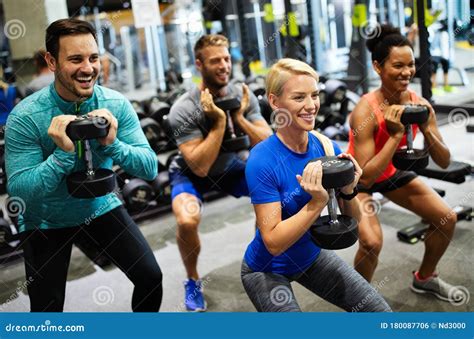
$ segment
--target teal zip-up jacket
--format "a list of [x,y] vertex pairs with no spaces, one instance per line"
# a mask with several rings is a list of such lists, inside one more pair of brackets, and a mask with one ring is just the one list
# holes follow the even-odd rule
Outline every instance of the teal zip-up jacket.
[[112,169],[113,164],[117,164],[131,175],[147,180],[153,180],[158,172],[156,155],[151,148],[140,126],[138,118],[129,101],[121,93],[96,85],[92,96],[80,104],[63,100],[56,91],[53,84],[24,99],[15,107],[8,117],[5,134],[5,152],[8,193],[12,202],[16,198],[21,214],[19,218],[20,232],[37,228],[44,229],[71,227],[90,222],[95,218],[108,212],[122,204],[115,193],[92,199],[80,199],[72,197],[67,191],[66,176],[74,172],[86,170],[84,159],[79,159],[76,153],[68,153],[59,148],[48,135],[48,129],[53,118],[58,115],[67,114],[83,115],[95,109],[106,108],[114,115],[118,122],[117,138],[111,145],[103,146],[96,140],[90,140],[94,167]]

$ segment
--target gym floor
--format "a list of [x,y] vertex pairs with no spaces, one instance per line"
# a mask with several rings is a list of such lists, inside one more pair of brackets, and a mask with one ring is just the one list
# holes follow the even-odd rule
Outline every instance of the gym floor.
[[[200,229],[202,248],[199,260],[199,269],[204,285],[204,291],[210,312],[255,312],[254,308],[246,295],[240,280],[240,265],[243,254],[255,231],[255,218],[249,198],[236,199],[229,196],[205,204]],[[412,270],[417,269],[425,248],[422,242],[410,245],[399,241],[396,236],[398,230],[421,221],[411,213],[389,202],[384,204],[379,215],[384,233],[384,245],[373,283],[395,312],[473,312],[472,301],[465,302],[460,305],[453,305],[430,296],[414,294],[409,288]],[[68,312],[131,312],[131,295],[133,286],[121,271],[113,266],[106,270],[94,265],[82,252],[74,247],[70,266],[64,310]],[[164,274],[164,294],[161,312],[183,312],[183,282],[185,274],[175,239],[175,221],[172,213],[139,224],[151,246]],[[472,296],[474,292],[473,247],[474,236],[472,221],[458,221],[453,240],[438,266],[439,275],[454,285],[463,286]],[[29,310],[29,300],[27,295],[23,262],[21,260],[0,268],[0,312],[25,312]],[[445,124],[439,128],[455,159],[474,164],[473,135],[466,132],[465,125]],[[422,177],[432,187],[443,189],[447,192],[445,198],[451,207],[460,204],[473,206],[474,184],[471,175],[465,183],[459,185]],[[342,311],[309,292],[299,285],[293,284],[296,297],[304,311]],[[474,89],[472,85],[468,88],[460,88],[456,93],[437,98],[439,103],[467,102],[474,97]],[[357,244],[350,248],[336,252],[339,256],[352,265]],[[467,54],[456,54],[468,64],[472,59],[472,50]],[[474,84],[474,73],[468,73],[470,81]],[[417,138],[416,144],[423,142]]]

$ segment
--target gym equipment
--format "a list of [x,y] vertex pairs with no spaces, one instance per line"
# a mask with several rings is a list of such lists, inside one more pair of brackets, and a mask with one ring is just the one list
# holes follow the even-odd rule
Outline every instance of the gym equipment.
[[131,179],[126,179],[124,185],[122,189],[122,195],[126,205],[127,209],[131,211],[139,211],[145,209],[148,205],[153,199],[154,195],[153,188],[145,181],[136,177]]
[[6,188],[7,178],[5,168],[5,157],[3,151],[3,149],[0,154],[0,194],[5,194],[6,192]]
[[335,156],[324,156],[310,161],[310,162],[321,161],[323,170],[322,185],[329,193],[329,200],[327,204],[329,215],[318,218],[309,230],[313,240],[319,247],[327,249],[342,249],[352,246],[358,239],[358,222],[350,216],[337,214],[337,208],[336,189],[343,187],[353,182],[355,174],[354,165],[350,160],[339,158]]
[[[96,117],[82,116],[69,123],[66,129],[66,133],[71,140],[76,142],[76,146],[79,154],[83,153],[86,168],[86,172],[75,172],[69,175],[66,180],[68,191],[73,197],[80,198],[91,198],[103,196],[113,191],[116,183],[115,174],[112,170],[102,168],[96,169],[93,168],[92,153],[88,140],[106,137],[109,131],[109,125],[106,119],[102,117]],[[84,146],[84,151],[81,150]]]
[[159,123],[152,118],[148,117],[140,120],[140,125],[149,143],[151,148],[156,152],[160,152],[167,148],[168,143],[167,140],[168,139]]
[[462,162],[452,160],[447,168],[443,169],[437,165],[434,161],[430,159],[427,167],[425,168],[415,170],[416,173],[427,177],[445,181],[459,184],[465,182],[465,176],[472,174],[472,168],[469,164]]
[[132,100],[130,101],[135,111],[136,112],[139,119],[140,120],[146,118],[146,116],[147,116],[143,107],[142,103],[136,100]]
[[227,117],[227,121],[226,130],[224,135],[224,139],[222,143],[221,150],[223,152],[236,152],[250,147],[250,141],[248,136],[244,134],[237,135],[231,115],[231,112],[240,108],[240,101],[235,97],[233,98],[224,98],[215,100],[215,104],[226,113]]
[[343,125],[342,125],[338,123],[333,126],[329,126],[325,128],[322,132],[322,134],[333,140],[340,141],[348,141],[349,139],[349,132],[347,128]]
[[400,170],[417,170],[425,168],[428,164],[429,160],[429,155],[427,150],[415,149],[413,147],[413,137],[412,124],[421,124],[427,121],[429,116],[429,110],[427,106],[419,105],[406,105],[400,120],[403,125],[405,125],[407,144],[406,148],[397,149],[392,159],[393,165]]
[[168,155],[164,168],[166,168],[168,170],[171,164],[175,157],[179,155],[179,151],[173,151]]
[[[149,202],[153,200],[154,194],[152,187],[145,181],[139,178],[135,178],[126,172],[121,168],[116,170],[117,184],[121,191],[121,195],[126,207],[130,212],[134,212],[142,210],[148,206]],[[164,165],[159,165],[159,169],[163,169]]]
[[153,97],[146,101],[145,106],[149,116],[160,124],[161,124],[162,120],[163,120],[163,116],[168,114],[170,110],[170,106],[168,103],[162,102],[161,102],[157,96],[153,96]]
[[328,79],[324,84],[320,84],[320,95],[321,105],[329,103],[341,103],[345,99],[347,90],[347,85],[340,80],[332,79]]
[[7,243],[11,241],[12,241],[12,231],[9,222],[5,219],[3,217],[0,217],[0,246],[2,246]]
[[318,83],[320,103],[320,108],[316,118],[316,127],[324,131],[329,126],[345,125],[348,116],[350,112],[360,100],[359,96],[353,92],[347,89],[347,85],[343,81],[332,79],[323,79],[321,76],[320,80],[324,80],[326,81]]
[[272,124],[271,118],[273,111],[265,95],[261,97],[257,97],[258,99],[259,104],[261,113],[264,118],[269,125],[271,126]]
[[424,239],[424,235],[428,229],[430,225],[422,224],[419,224],[415,225],[406,227],[401,230],[397,232],[397,236],[400,241],[405,242],[410,244],[414,244],[418,242],[419,240],[423,240]]
[[186,92],[186,88],[183,86],[179,86],[174,88],[167,92],[159,91],[157,93],[157,97],[161,102],[166,103],[170,105],[173,105],[176,100],[182,95]]
[[[429,227],[429,224],[426,224],[424,220],[422,224],[418,224],[406,227],[401,230],[397,232],[397,236],[400,241],[405,242],[411,244],[415,244],[420,240],[424,240],[425,234]],[[457,215],[457,221],[466,220],[470,221],[473,217],[473,211],[472,207],[465,206],[461,205],[458,205],[452,208],[453,213]]]
[[153,189],[156,200],[161,203],[167,204],[171,204],[171,191],[170,180],[168,171],[161,171],[157,176],[153,182],[150,183]]
[[177,149],[177,147],[173,133],[169,120],[169,116],[168,115],[164,115],[160,124],[163,132],[164,136],[161,141],[166,142],[166,146],[161,150],[163,151],[168,151]]

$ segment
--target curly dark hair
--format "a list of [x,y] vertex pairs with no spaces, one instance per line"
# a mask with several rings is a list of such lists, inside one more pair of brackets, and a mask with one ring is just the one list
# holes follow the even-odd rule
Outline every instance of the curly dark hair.
[[413,47],[409,40],[403,35],[401,34],[400,29],[393,26],[389,24],[384,24],[379,26],[377,25],[369,35],[369,37],[366,42],[366,46],[371,53],[372,61],[377,61],[381,66],[388,57],[392,47],[409,46],[413,51]]

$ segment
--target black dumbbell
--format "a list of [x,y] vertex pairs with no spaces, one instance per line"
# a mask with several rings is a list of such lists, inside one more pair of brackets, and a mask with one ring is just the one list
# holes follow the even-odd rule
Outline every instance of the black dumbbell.
[[148,141],[151,147],[155,152],[159,152],[165,150],[168,144],[167,137],[162,128],[158,122],[151,118],[145,118],[140,121],[140,125],[144,134]]
[[177,157],[179,155],[179,151],[172,151],[168,156],[165,165],[166,170],[169,170],[169,168],[175,157]]
[[153,189],[150,184],[143,180],[138,178],[132,178],[130,179],[126,179],[124,185],[122,189],[122,195],[125,202],[126,206],[129,211],[139,211],[145,209],[148,205],[153,199],[154,195]]
[[333,103],[341,103],[345,98],[347,89],[347,85],[340,80],[332,79],[328,79],[324,84],[320,84],[320,100],[322,95],[324,103],[321,102],[321,105],[329,105]]
[[170,110],[170,106],[168,103],[162,102],[161,102],[157,96],[154,96],[147,101],[146,104],[148,115],[160,124],[162,123],[163,117],[163,116],[168,114]]
[[405,127],[407,143],[406,148],[403,148],[396,151],[392,159],[393,164],[397,169],[404,170],[417,170],[426,168],[429,162],[429,155],[427,150],[417,149],[413,149],[413,141],[412,124],[421,124],[427,121],[429,116],[429,110],[427,106],[419,105],[406,105],[400,120]]
[[0,152],[0,194],[4,194],[6,193],[6,189],[7,179],[5,167],[5,156],[3,152]]
[[164,135],[163,141],[166,141],[167,143],[166,147],[162,150],[165,151],[175,150],[177,147],[173,133],[170,123],[168,115],[164,115],[160,124],[162,128]]
[[349,139],[349,133],[348,129],[345,128],[345,126],[338,123],[334,126],[329,126],[325,128],[322,132],[322,134],[333,140],[340,141],[348,141]]
[[261,83],[255,82],[248,84],[249,90],[252,91],[257,98],[265,96],[266,91],[265,89],[265,85]]
[[260,111],[263,117],[270,126],[273,124],[272,119],[272,115],[273,111],[270,105],[266,96],[262,96],[264,97],[258,97],[259,104],[260,108]]
[[0,217],[0,249],[4,245],[11,241],[12,235],[12,231],[10,225],[7,220],[2,217]]
[[315,127],[323,130],[330,126],[343,125],[347,119],[341,115],[338,111],[334,109],[330,106],[321,106],[316,117]]
[[154,192],[155,198],[158,202],[165,204],[171,204],[171,190],[169,174],[167,170],[162,170],[157,176],[154,181],[150,182]]
[[[116,170],[117,184],[120,189],[121,197],[124,203],[128,210],[132,211],[136,211],[141,210],[147,207],[149,202],[153,199],[154,195],[150,184],[143,180],[138,178],[136,178],[124,171],[124,169],[120,168]],[[164,169],[164,165],[160,164],[158,167],[159,171]]]
[[174,88],[167,92],[163,92],[159,91],[157,92],[157,96],[160,101],[168,103],[169,105],[173,105],[176,100],[183,94],[186,92],[186,88],[184,86],[181,86]]
[[66,177],[68,191],[73,197],[80,198],[92,198],[102,196],[114,191],[116,182],[115,173],[111,170],[102,168],[96,169],[93,168],[92,153],[90,146],[89,140],[106,137],[109,130],[109,124],[106,119],[99,117],[94,117],[82,116],[77,118],[68,125],[66,129],[66,133],[71,140],[76,143],[76,147],[80,149],[84,146],[84,159],[86,166],[86,172],[75,172]]
[[240,102],[237,98],[233,97],[234,98],[224,98],[215,100],[216,106],[226,112],[227,118],[226,131],[224,135],[224,139],[222,143],[221,150],[223,152],[237,152],[241,150],[248,149],[250,146],[250,141],[248,136],[244,134],[240,135],[237,135],[231,115],[231,112],[236,110],[240,108]]
[[321,248],[330,249],[342,249],[352,246],[358,239],[358,221],[350,216],[337,214],[337,207],[336,190],[345,186],[353,182],[355,176],[353,163],[349,160],[340,158],[333,156],[326,156],[309,161],[312,162],[320,160],[322,164],[323,173],[322,178],[322,186],[328,191],[329,199],[327,204],[329,215],[318,218],[310,229],[310,233],[314,242]]
[[130,101],[137,115],[140,120],[146,118],[147,115],[146,114],[143,105],[140,101],[134,100],[132,100]]

